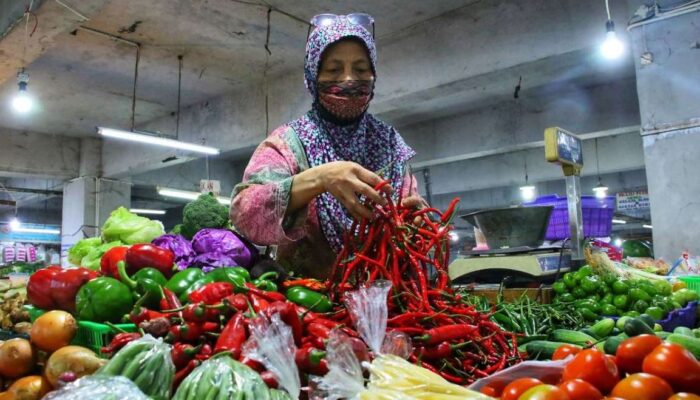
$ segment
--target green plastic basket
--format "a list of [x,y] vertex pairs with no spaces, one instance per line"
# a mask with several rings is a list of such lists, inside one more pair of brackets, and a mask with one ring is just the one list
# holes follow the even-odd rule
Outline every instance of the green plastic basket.
[[[86,347],[92,350],[101,357],[106,358],[106,356],[101,353],[101,348],[108,345],[117,333],[108,325],[87,321],[78,321],[78,327],[76,335],[73,340],[72,344]],[[127,332],[135,332],[137,329],[134,324],[115,324],[116,327]]]
[[[101,348],[107,346],[118,332],[116,332],[109,326],[104,324],[87,321],[78,321],[78,328],[75,336],[71,344],[86,347],[94,351],[99,356],[105,358],[108,356],[101,354]],[[30,319],[32,323],[40,316],[45,313],[45,311],[30,305],[25,305],[24,307],[30,315]],[[138,328],[133,324],[115,324],[116,327],[128,332],[135,332]]]
[[694,291],[700,294],[700,276],[682,276],[678,278],[685,283],[688,288],[689,289]]

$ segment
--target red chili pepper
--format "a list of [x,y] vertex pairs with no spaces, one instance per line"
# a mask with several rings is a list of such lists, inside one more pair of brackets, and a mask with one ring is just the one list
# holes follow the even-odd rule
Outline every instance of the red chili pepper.
[[157,318],[168,318],[170,314],[163,313],[156,311],[143,307],[135,307],[129,315],[129,320],[134,324],[138,326],[143,322],[153,320]]
[[283,302],[286,301],[286,297],[282,293],[270,291],[265,291],[258,288],[250,282],[246,282],[245,285],[248,290],[248,294],[253,294],[257,296],[261,297],[270,302],[281,301]]
[[268,308],[270,303],[265,299],[261,297],[254,294],[249,294],[249,298],[251,302],[252,307],[255,312],[255,313],[259,313],[263,311]]
[[185,378],[200,364],[199,360],[194,359],[189,362],[185,368],[178,370],[174,376],[173,383],[173,390],[176,390]]
[[457,204],[459,202],[459,198],[454,198],[450,203],[447,209],[443,214],[441,218],[441,222],[444,223],[451,219],[452,215],[453,214]]
[[230,319],[222,331],[217,340],[214,349],[214,353],[218,353],[224,351],[230,351],[234,359],[238,359],[240,357],[243,344],[247,338],[246,331],[246,323],[245,318],[242,312],[239,312]]
[[99,275],[96,271],[92,271],[85,268],[63,268],[57,265],[53,265],[40,269],[31,275],[27,284],[27,298],[29,303],[41,309],[48,310],[56,309],[71,312],[75,312],[75,300],[78,290],[86,283]]
[[175,265],[174,266],[175,256],[171,250],[161,248],[151,244],[135,244],[128,248],[125,255],[125,260],[128,266],[127,271],[130,275],[143,268],[149,267],[157,269],[167,277],[169,277],[173,274]]
[[279,301],[270,303],[267,307],[264,308],[263,313],[269,317],[275,313],[279,314],[281,321],[287,324],[292,330],[293,337],[296,345],[298,346],[301,344],[303,328],[301,320],[298,315],[296,305],[290,302],[280,302]]
[[195,357],[197,359],[201,361],[205,361],[211,357],[214,354],[211,345],[208,343],[203,343],[202,346],[201,350],[199,352]]
[[176,341],[178,340],[192,342],[198,340],[204,333],[218,330],[218,324],[213,322],[196,323],[194,322],[187,322],[179,325],[172,326],[168,335],[170,340],[168,341]]
[[100,261],[100,268],[102,275],[112,277],[119,280],[120,279],[117,267],[119,262],[124,261],[126,257],[126,253],[129,248],[128,246],[116,246],[106,251],[103,255]]
[[449,325],[437,327],[427,330],[423,336],[415,338],[417,340],[423,341],[428,345],[434,345],[441,342],[459,339],[468,338],[473,334],[478,331],[478,326],[469,324],[458,324],[456,325]]
[[327,361],[325,360],[326,352],[312,347],[304,347],[297,350],[295,354],[295,361],[300,371],[315,375],[325,375],[328,371]]
[[260,373],[260,375],[263,381],[268,387],[269,388],[274,389],[278,388],[278,383],[275,375],[270,371],[264,371]]
[[309,278],[307,279],[293,279],[284,281],[282,285],[285,289],[290,287],[297,286],[302,286],[314,291],[323,292],[327,290],[326,284],[316,279]]
[[111,341],[108,346],[101,348],[101,352],[106,354],[115,353],[127,344],[132,341],[141,338],[141,334],[137,332],[131,333],[127,333],[123,332],[115,335]]
[[175,293],[168,289],[163,286],[163,290],[164,296],[162,300],[161,298],[160,304],[161,310],[165,310],[178,309],[182,307],[182,305],[179,299]]
[[262,364],[246,356],[244,356],[240,361],[241,363],[258,372],[262,372],[265,368]]
[[177,371],[186,367],[189,362],[198,354],[202,347],[202,343],[195,347],[190,344],[186,343],[175,343],[171,350],[171,357]]
[[244,312],[248,311],[249,306],[248,299],[244,294],[238,293],[225,297],[222,301],[222,303],[234,309],[235,310]]
[[315,322],[306,326],[306,329],[309,335],[315,336],[324,339],[328,339],[331,331],[331,329],[325,326]]
[[199,323],[204,322],[208,320],[207,315],[207,310],[203,303],[191,303],[184,306],[182,310],[182,318],[187,322],[195,322]]
[[213,282],[205,285],[192,292],[188,296],[188,298],[191,303],[197,303],[201,302],[208,305],[213,305],[219,303],[228,296],[234,293],[234,285],[228,282]]

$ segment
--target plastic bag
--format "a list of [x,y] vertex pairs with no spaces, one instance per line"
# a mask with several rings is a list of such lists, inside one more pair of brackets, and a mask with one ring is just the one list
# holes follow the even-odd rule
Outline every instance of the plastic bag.
[[[259,374],[245,365],[234,360],[227,353],[221,353],[206,361],[192,371],[182,382],[172,400],[199,400],[211,398],[221,398],[243,400],[269,400],[273,397]],[[275,394],[276,399],[280,398],[279,394]]]
[[141,338],[130,342],[115,354],[96,374],[100,376],[123,376],[134,382],[143,393],[156,400],[166,400],[170,398],[175,369],[171,356],[171,346],[163,341],[161,337],[157,339],[150,335],[146,335]]
[[325,376],[313,378],[314,386],[312,393],[312,398],[333,400],[342,399],[353,399],[364,390],[364,381],[362,369],[347,335],[339,330],[332,330],[325,348],[327,352],[326,357],[329,371]]
[[470,390],[478,391],[488,384],[496,382],[510,382],[516,379],[528,377],[543,380],[541,379],[553,376],[560,377],[563,372],[565,366],[575,358],[571,356],[563,360],[551,361],[525,361],[500,371],[487,377],[479,379],[468,387]]
[[368,287],[363,287],[356,291],[348,292],[344,300],[346,306],[356,328],[361,337],[368,345],[375,355],[381,354],[383,341],[386,333],[387,320],[388,316],[387,301],[387,297],[388,293],[391,288],[391,282],[386,280],[378,280]]
[[294,398],[299,398],[301,385],[299,377],[299,372],[295,362],[295,354],[297,349],[295,345],[291,328],[283,322],[278,314],[272,314],[269,320],[265,315],[260,315],[250,323],[250,337],[244,346],[243,351],[246,356],[263,364],[268,370],[274,374],[279,384],[283,388]]
[[125,207],[120,207],[111,213],[109,218],[105,222],[102,228],[102,237],[105,242],[110,242],[119,240],[125,244],[148,243],[165,233],[163,225],[160,221],[153,220],[131,213]]
[[86,399],[95,400],[149,400],[149,397],[144,394],[134,383],[125,377],[117,376],[98,376],[94,375],[84,377],[66,385],[59,389],[49,393],[42,399],[47,400],[82,400]]

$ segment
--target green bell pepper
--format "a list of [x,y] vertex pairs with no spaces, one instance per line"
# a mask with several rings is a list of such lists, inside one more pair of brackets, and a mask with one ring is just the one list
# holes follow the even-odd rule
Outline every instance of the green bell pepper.
[[277,291],[278,289],[277,284],[273,281],[278,278],[279,274],[274,271],[270,271],[263,274],[256,279],[252,283],[258,288],[268,291]]
[[306,288],[302,286],[293,286],[286,290],[286,296],[289,301],[302,306],[312,311],[319,312],[329,312],[332,308],[332,303],[326,295]]
[[[206,278],[211,280],[211,282],[227,282],[232,284],[237,287],[244,287],[246,282],[249,280],[249,276],[248,271],[240,267],[224,267],[215,269],[207,274]],[[244,271],[244,274],[239,271]]]
[[[144,298],[141,303],[148,308],[157,308],[161,299],[164,297],[162,286],[155,280],[147,277],[143,277],[136,279],[129,277],[126,271],[126,265],[122,260],[117,264],[118,272],[121,282],[125,284],[135,293],[137,298]],[[158,276],[148,272],[143,274],[143,276],[153,276],[158,280]],[[159,271],[154,270],[163,277],[163,282],[165,279]]]
[[146,278],[150,279],[162,286],[165,286],[168,280],[160,271],[154,268],[146,267],[148,268],[142,268],[132,275],[132,278],[138,280]]
[[114,278],[106,277],[100,277],[90,281],[81,287],[76,296],[76,312],[78,319],[102,323],[106,321],[116,323],[120,321],[124,315],[129,313],[132,309],[134,304],[132,294],[128,286]]
[[171,291],[181,299],[186,297],[194,283],[204,278],[205,275],[200,268],[187,268],[187,269],[180,271],[170,278],[170,280],[166,283],[165,287]]

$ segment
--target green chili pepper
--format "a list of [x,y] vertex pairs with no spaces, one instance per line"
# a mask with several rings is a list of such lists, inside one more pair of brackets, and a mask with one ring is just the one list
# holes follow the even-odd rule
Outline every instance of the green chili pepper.
[[188,268],[178,272],[166,283],[165,287],[171,291],[177,296],[182,299],[184,293],[184,298],[187,298],[188,291],[194,283],[205,277],[205,275],[200,268]]
[[302,306],[312,311],[319,312],[329,312],[332,308],[332,304],[328,297],[318,292],[313,291],[302,286],[294,286],[287,289],[286,295],[287,299],[294,303]]
[[[118,272],[121,282],[131,289],[138,297],[144,297],[143,304],[148,308],[156,308],[161,300],[164,296],[161,285],[153,279],[145,277],[134,279],[128,276],[126,272],[126,265],[122,260],[118,264]],[[154,275],[146,273],[142,275]],[[166,279],[161,275],[163,281]],[[156,280],[159,276],[155,276]],[[159,274],[161,273],[154,269]]]

